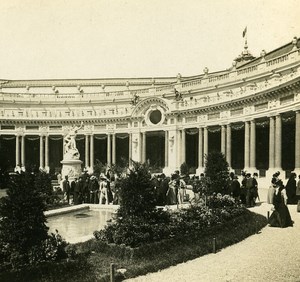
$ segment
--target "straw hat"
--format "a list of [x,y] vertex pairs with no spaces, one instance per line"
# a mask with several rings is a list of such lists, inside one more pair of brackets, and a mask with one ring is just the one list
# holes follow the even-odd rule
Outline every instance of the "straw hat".
[[102,180],[107,180],[107,177],[103,174],[105,173],[101,173],[99,178]]

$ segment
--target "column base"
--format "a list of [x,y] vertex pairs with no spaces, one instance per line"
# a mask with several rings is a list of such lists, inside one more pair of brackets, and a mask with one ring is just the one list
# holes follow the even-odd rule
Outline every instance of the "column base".
[[274,173],[279,172],[280,172],[279,178],[283,180],[287,179],[286,178],[286,174],[285,171],[281,168],[269,168],[266,172],[266,179],[267,177],[270,181],[271,183],[272,178]]
[[254,172],[255,174],[255,172],[258,173],[258,171],[256,167],[246,167],[242,170],[245,171],[247,173],[251,173],[252,176]]
[[292,172],[296,173],[298,179],[296,179],[296,180],[300,179],[298,177],[300,174],[300,168],[295,168]]
[[204,173],[205,169],[205,167],[198,167],[196,170],[196,175],[198,176],[202,173]]
[[180,170],[180,168],[176,167],[166,167],[163,169],[163,173],[167,176],[169,176],[175,172],[175,170]]

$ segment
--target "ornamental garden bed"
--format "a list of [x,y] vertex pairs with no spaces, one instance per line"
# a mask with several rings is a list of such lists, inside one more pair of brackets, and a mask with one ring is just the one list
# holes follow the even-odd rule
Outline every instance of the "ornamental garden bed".
[[18,271],[3,273],[0,274],[0,281],[109,281],[110,264],[114,263],[117,269],[127,269],[124,275],[116,274],[116,281],[120,281],[126,278],[130,278],[145,274],[150,272],[154,272],[213,252],[213,238],[215,238],[216,246],[216,251],[241,241],[250,236],[259,232],[267,223],[266,217],[256,214],[245,209],[243,214],[224,223],[210,228],[200,233],[191,233],[180,238],[173,238],[147,244],[134,248],[123,245],[110,244],[94,239],[81,243],[74,244],[68,246],[67,251],[69,255],[69,259],[59,262],[46,263]]

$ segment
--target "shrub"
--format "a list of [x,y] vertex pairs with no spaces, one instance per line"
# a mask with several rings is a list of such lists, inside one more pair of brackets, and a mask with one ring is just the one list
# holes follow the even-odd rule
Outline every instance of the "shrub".
[[46,209],[44,199],[41,193],[34,188],[34,175],[27,173],[18,174],[12,175],[10,181],[7,196],[0,199],[0,215],[1,219],[0,224],[0,242],[5,245],[8,255],[7,259],[11,262],[12,266],[18,266],[24,264],[30,263],[31,260],[30,255],[34,256],[34,261],[39,259],[35,257],[40,253],[41,246],[48,236],[48,228],[46,225],[46,219],[44,212]]
[[180,167],[180,171],[181,175],[188,175],[189,173],[189,165],[188,167],[187,163],[183,162],[185,163],[182,163]]
[[[58,234],[48,236],[48,228],[46,225],[46,219],[44,212],[46,209],[46,197],[43,189],[37,181],[34,174],[24,173],[19,174],[15,174],[11,176],[7,196],[0,199],[0,256],[1,264],[6,267],[15,268],[20,268],[26,265],[32,265],[47,260],[55,260],[64,257],[64,248],[66,244]],[[43,178],[47,176],[42,174],[42,177],[38,176],[39,183],[41,183]]]
[[223,153],[214,151],[214,152],[209,153],[206,157],[205,172],[205,176],[209,178],[210,179],[210,183],[208,191],[208,194],[217,193],[225,194],[227,191],[227,183],[229,175],[229,166],[227,162]]
[[68,244],[59,234],[57,230],[55,231],[57,232],[51,234],[44,242],[43,248],[45,257],[45,260],[49,261],[49,260],[53,261],[57,261],[63,259],[65,259],[68,255],[65,249],[67,249],[66,248]]
[[121,185],[119,192],[121,200],[120,203],[120,207],[118,211],[118,217],[126,218],[132,216],[139,216],[143,217],[150,213],[154,211],[156,206],[154,185],[151,180],[151,175],[147,165],[135,162],[133,162],[133,168],[129,170],[128,176],[122,180]]

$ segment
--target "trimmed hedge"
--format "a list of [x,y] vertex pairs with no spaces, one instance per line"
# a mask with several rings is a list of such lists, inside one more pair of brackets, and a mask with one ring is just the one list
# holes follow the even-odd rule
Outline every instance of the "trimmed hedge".
[[[244,214],[225,223],[209,229],[204,233],[200,234],[193,234],[189,236],[183,236],[180,242],[175,238],[147,244],[137,248],[129,248],[124,245],[106,244],[95,239],[69,246],[68,253],[73,255],[73,260],[65,260],[59,263],[45,263],[35,267],[29,268],[16,272],[0,273],[0,281],[81,281],[109,281],[109,266],[111,262],[114,262],[118,268],[123,268],[127,269],[126,278],[130,278],[156,271],[193,259],[212,252],[212,239],[216,237],[216,247],[218,251],[223,248],[239,242],[256,233],[268,224],[266,217],[254,213],[247,210]],[[124,278],[119,275],[116,281],[120,281]]]
[[[262,216],[254,214],[245,209],[245,213],[223,224],[217,225],[207,229],[206,231],[199,233],[190,233],[181,237],[180,245],[188,246],[192,245],[194,247],[196,243],[208,251],[204,253],[207,253],[211,252],[212,245],[211,241],[214,236],[217,240],[218,248],[222,248],[235,243],[255,233],[267,224],[266,218]],[[80,243],[77,247],[79,252],[91,250],[97,253],[106,253],[107,255],[122,259],[128,260],[154,257],[162,253],[170,252],[173,248],[178,247],[178,237],[175,238],[167,239],[147,244],[134,248],[129,247],[124,244],[119,245],[113,243],[109,244],[102,241],[93,239],[88,242]],[[244,234],[240,234],[240,236],[236,236],[224,237],[224,235],[220,236],[218,235],[228,231],[232,232],[233,228],[238,233],[244,230]],[[240,230],[242,225],[244,229]],[[201,250],[200,255],[203,254]],[[206,239],[209,243],[207,244]]]

